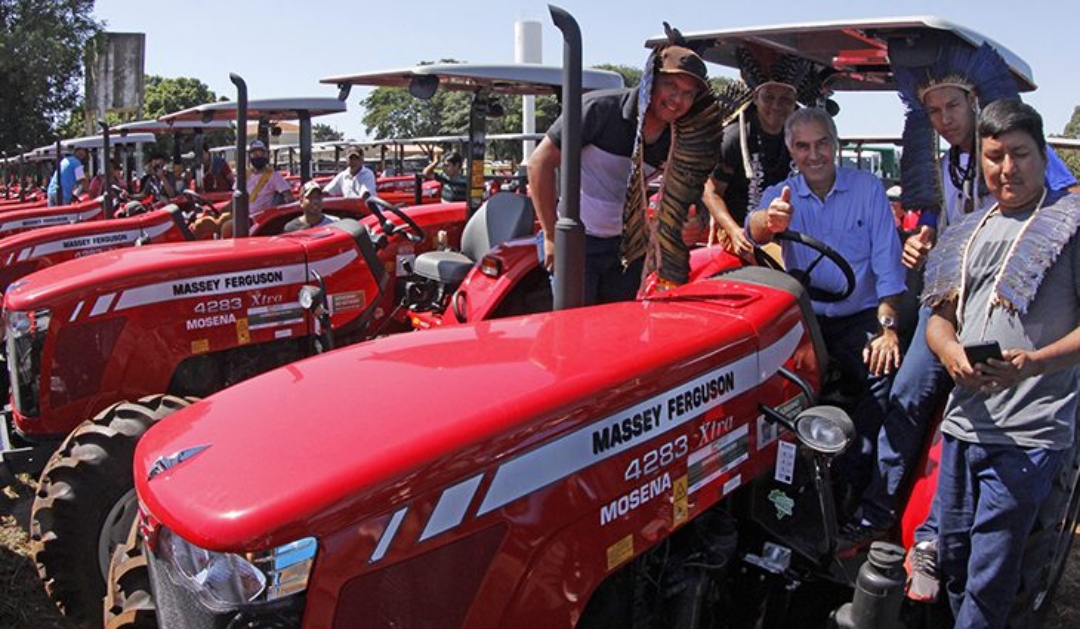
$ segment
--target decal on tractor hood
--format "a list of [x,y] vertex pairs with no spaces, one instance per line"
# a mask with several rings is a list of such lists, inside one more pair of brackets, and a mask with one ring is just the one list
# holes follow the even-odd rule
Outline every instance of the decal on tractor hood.
[[[269,268],[251,269],[226,273],[200,276],[151,284],[125,290],[116,301],[115,310],[119,310],[200,296],[233,293],[255,288],[259,289],[306,282],[309,278],[307,264],[298,263]],[[310,267],[324,278],[343,268],[358,256],[355,250],[348,250],[330,258],[313,262]],[[108,309],[99,312],[96,308],[91,317],[101,314]]]
[[61,225],[86,221],[102,213],[103,209],[100,205],[90,210],[50,216],[27,218],[19,220],[5,222],[0,225],[0,233],[17,229]]
[[63,251],[84,250],[133,243],[142,237],[155,238],[166,232],[173,226],[169,223],[163,223],[158,225],[154,225],[145,230],[139,228],[122,230],[117,232],[106,233],[42,243],[22,250],[19,255],[19,261],[33,259]]
[[[496,471],[474,516],[483,515],[660,435],[673,431],[728,399],[750,390],[772,377],[796,350],[804,332],[803,324],[798,323],[780,339],[771,345],[606,418],[600,420],[501,464]],[[672,520],[677,524],[689,517],[688,494],[694,491],[690,486],[694,479],[684,475],[673,479],[669,470],[638,484],[602,508],[599,516],[603,525],[651,501],[661,494],[673,491]],[[484,479],[480,474],[443,489],[418,541],[422,542],[457,527],[464,521]],[[743,425],[725,434],[706,435],[712,442],[697,454],[703,461],[710,451],[719,451],[725,471],[737,466],[748,457],[749,426]],[[403,506],[390,516],[382,516],[384,529],[368,561],[375,564],[385,556],[398,533],[409,506]],[[634,554],[631,534],[608,549],[609,567],[621,563]],[[725,494],[743,483],[739,474],[725,482]],[[671,443],[685,442],[689,439],[683,434]]]
[[[478,511],[478,516],[487,513],[570,475],[676,428],[725,401],[757,386],[775,373],[794,352],[805,330],[799,322],[779,340],[757,353],[750,354],[614,415],[600,420],[502,464],[497,471]],[[658,406],[661,410],[659,418],[654,415]]]

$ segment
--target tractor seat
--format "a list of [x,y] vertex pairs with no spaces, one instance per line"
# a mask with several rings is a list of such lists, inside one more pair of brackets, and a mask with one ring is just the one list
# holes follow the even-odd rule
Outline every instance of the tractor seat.
[[534,217],[532,205],[528,197],[514,193],[500,192],[489,198],[467,222],[462,235],[462,251],[435,251],[421,254],[414,260],[414,273],[418,276],[444,284],[460,284],[478,260],[494,247],[509,240],[529,236],[533,233]]

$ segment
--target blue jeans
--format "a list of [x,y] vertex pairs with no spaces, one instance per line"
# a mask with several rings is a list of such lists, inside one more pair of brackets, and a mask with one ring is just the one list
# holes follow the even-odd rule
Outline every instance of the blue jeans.
[[[594,305],[635,299],[641,281],[644,259],[640,258],[624,269],[619,254],[621,236],[605,238],[586,235],[585,252],[584,305]],[[541,230],[537,235],[538,261],[544,265],[544,234]],[[552,276],[552,288],[554,292],[555,284]]]
[[937,493],[939,528],[939,563],[958,629],[977,628],[1004,628],[1019,587],[1024,546],[1042,502],[1048,495],[1067,450],[1053,450],[1005,445],[969,443],[944,435]]
[[926,327],[932,310],[924,307],[919,310],[918,322],[909,347],[893,380],[884,421],[877,436],[877,461],[869,487],[863,496],[862,518],[875,528],[883,529],[891,527],[895,522],[898,509],[898,495],[908,477],[911,466],[916,463],[926,439],[926,432],[935,411],[951,390],[953,383],[947,371],[930,350],[926,341]]
[[838,475],[846,481],[856,496],[860,495],[869,483],[874,460],[874,444],[881,425],[892,379],[891,375],[874,376],[869,373],[861,353],[868,342],[877,334],[879,327],[876,308],[870,308],[846,317],[817,317],[830,359],[839,369],[842,376],[841,386],[859,392],[851,415],[857,434],[855,442],[836,462]]

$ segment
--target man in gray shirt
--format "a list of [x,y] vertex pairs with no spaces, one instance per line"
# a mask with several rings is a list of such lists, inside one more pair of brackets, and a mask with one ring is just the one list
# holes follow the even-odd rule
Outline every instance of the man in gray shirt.
[[[927,343],[957,384],[948,402],[942,427],[944,435],[936,500],[940,510],[939,557],[957,627],[1004,627],[1018,589],[1026,537],[1074,438],[1080,356],[1080,251],[1075,236],[1080,215],[1080,197],[1045,187],[1047,153],[1041,118],[1031,107],[1014,100],[1000,100],[987,107],[978,119],[982,165],[986,183],[997,204],[952,227],[930,255],[923,301],[934,309],[927,327]],[[989,358],[972,365],[964,346],[996,340],[1002,349],[1001,359]]]

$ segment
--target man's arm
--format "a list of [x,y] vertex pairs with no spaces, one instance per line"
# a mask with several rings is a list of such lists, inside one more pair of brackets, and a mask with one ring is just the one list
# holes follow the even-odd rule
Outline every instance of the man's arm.
[[544,265],[549,271],[554,269],[555,244],[554,239],[557,215],[556,182],[555,171],[561,160],[561,151],[549,138],[545,137],[529,158],[528,167],[529,195],[544,234]]
[[329,196],[343,196],[343,184],[345,171],[341,171],[335,175],[329,183],[324,186],[323,193]]
[[372,170],[362,166],[358,176],[361,187],[366,188],[371,195],[376,195],[377,189],[376,179]]
[[424,178],[429,180],[434,178],[434,171],[438,163],[437,160],[431,162],[423,169],[422,174]]
[[735,222],[723,197],[728,187],[728,183],[711,176],[707,179],[703,192],[702,199],[713,221],[726,233],[732,244],[732,249],[735,254],[741,256],[750,256],[753,251],[753,245],[746,237],[742,226]]
[[983,380],[968,361],[962,345],[958,340],[956,322],[956,300],[954,299],[935,307],[927,325],[926,338],[929,349],[934,353],[956,383],[958,385],[968,389],[979,389],[983,384]]
[[863,351],[863,359],[867,366],[869,372],[874,375],[888,374],[898,368],[901,360],[900,344],[898,335],[895,325],[898,315],[899,294],[881,298],[877,310],[877,315],[879,322],[887,320],[894,322],[893,326],[889,327],[881,326],[878,334],[866,346]]
[[791,199],[791,188],[785,184],[782,189],[780,195],[772,200],[767,207],[753,212],[748,219],[748,229],[752,240],[758,244],[765,244],[772,241],[775,234],[786,230],[790,224],[793,213],[793,207],[790,203]]

